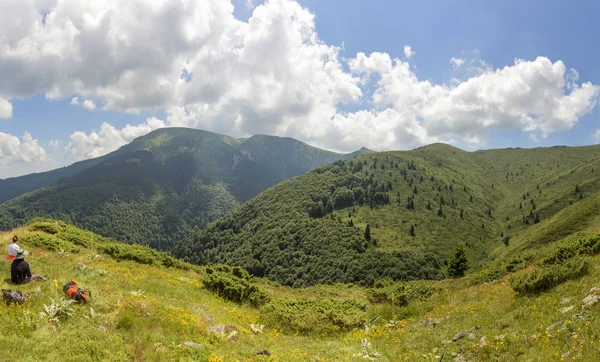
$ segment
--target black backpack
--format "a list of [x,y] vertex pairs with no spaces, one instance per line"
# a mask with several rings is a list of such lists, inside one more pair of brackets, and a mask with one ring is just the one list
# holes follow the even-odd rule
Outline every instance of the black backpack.
[[13,304],[23,304],[25,300],[25,299],[21,291],[17,291],[7,290],[2,289],[2,296],[5,301],[7,306]]

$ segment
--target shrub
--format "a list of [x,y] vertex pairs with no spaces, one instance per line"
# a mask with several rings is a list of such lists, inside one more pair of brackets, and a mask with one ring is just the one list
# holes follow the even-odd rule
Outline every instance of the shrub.
[[527,251],[509,259],[501,259],[491,262],[475,273],[471,275],[471,284],[480,284],[485,282],[489,282],[500,279],[502,277],[507,274],[524,268],[533,260],[534,256],[533,252]]
[[367,298],[372,303],[391,303],[398,306],[404,306],[415,300],[422,300],[428,298],[434,294],[442,291],[443,290],[437,283],[430,281],[414,281],[402,283],[391,283],[385,280],[374,283],[374,287],[367,291]]
[[600,253],[600,235],[596,234],[594,235],[582,236],[574,240],[569,240],[558,245],[541,260],[541,264],[554,264],[559,263],[579,255],[594,255]]
[[524,294],[534,294],[548,290],[568,280],[577,278],[587,273],[589,266],[586,260],[582,257],[575,257],[562,263],[539,267],[521,277],[515,278],[511,278],[509,283],[516,292]]
[[57,224],[52,224],[47,222],[41,221],[37,221],[39,222],[30,223],[29,226],[30,230],[35,231],[41,231],[50,234],[54,235],[59,233],[59,228]]
[[185,270],[189,270],[191,266],[166,254],[166,253],[157,251],[145,246],[137,245],[129,245],[116,242],[97,243],[98,248],[101,252],[109,255],[117,260],[130,260],[138,263],[152,265],[161,265],[167,267],[172,267]]
[[71,252],[75,251],[75,250],[72,244],[65,242],[53,235],[44,234],[40,233],[27,233],[21,236],[21,241],[25,244],[37,247],[41,247],[51,251],[61,251]]
[[206,273],[203,279],[204,286],[224,299],[239,303],[248,302],[252,305],[259,306],[268,302],[269,298],[265,291],[253,283],[250,274],[245,270],[239,267],[231,267],[227,265],[215,265],[206,267]]
[[324,334],[350,330],[354,328],[362,326],[366,321],[366,305],[355,301],[340,301],[325,299],[274,299],[261,309],[261,318],[265,324],[273,325],[290,332],[303,334],[314,333]]

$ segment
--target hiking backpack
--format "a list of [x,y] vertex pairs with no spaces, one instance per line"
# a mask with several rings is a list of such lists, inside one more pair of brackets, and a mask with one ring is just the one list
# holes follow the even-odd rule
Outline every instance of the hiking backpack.
[[68,297],[70,299],[77,303],[86,303],[91,296],[91,291],[79,288],[75,281],[71,281],[63,286],[63,291]]
[[17,291],[7,290],[2,289],[2,296],[5,301],[7,306],[13,304],[23,304],[25,300],[25,299],[21,291]]

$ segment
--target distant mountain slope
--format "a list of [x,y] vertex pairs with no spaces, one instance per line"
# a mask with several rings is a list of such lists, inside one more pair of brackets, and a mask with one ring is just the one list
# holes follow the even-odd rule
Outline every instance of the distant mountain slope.
[[284,138],[272,136],[256,135],[237,143],[236,148],[250,159],[267,166],[277,172],[282,180],[290,178],[307,172],[313,169],[336,161],[342,159],[349,159],[373,152],[365,148],[347,155],[326,151],[316,148],[291,138]]
[[[527,150],[513,149],[466,152],[443,144],[436,144],[409,151],[375,153],[320,168],[277,185],[208,226],[194,238],[183,241],[174,249],[176,255],[194,263],[224,262],[243,266],[255,274],[295,286],[335,282],[354,282],[369,284],[378,277],[405,278],[436,277],[457,244],[466,244],[472,265],[477,266],[494,256],[516,253],[523,249],[539,247],[577,231],[590,229],[600,212],[590,212],[600,198],[600,180],[592,169],[599,166],[600,147],[559,147]],[[559,215],[574,214],[568,228]],[[370,230],[370,241],[365,238],[367,223]],[[539,237],[528,230],[540,230]]]
[[[243,153],[256,148],[252,145],[243,148],[247,140],[239,140],[226,136],[204,131],[181,128],[168,128],[152,132],[106,156],[67,168],[61,173],[66,176],[48,186],[20,196],[0,205],[0,229],[7,229],[20,225],[32,217],[49,216],[70,221],[104,235],[132,243],[146,244],[161,249],[168,249],[173,240],[189,237],[194,230],[223,215],[241,202],[248,200],[269,187],[303,170],[307,170],[344,156],[315,148],[295,140],[268,136],[261,146],[262,154],[257,154],[251,159]],[[279,162],[274,162],[268,155],[279,154]]]
[[4,179],[0,179],[0,204],[6,201],[14,198],[20,195],[46,186],[53,183],[61,178],[73,176],[83,170],[101,162],[105,159],[109,158],[111,156],[107,155],[102,157],[81,161],[65,167],[45,172],[29,174],[23,176]]

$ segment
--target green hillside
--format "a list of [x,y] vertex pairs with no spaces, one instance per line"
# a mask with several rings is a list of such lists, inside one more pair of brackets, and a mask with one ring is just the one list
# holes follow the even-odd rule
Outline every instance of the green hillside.
[[272,136],[256,135],[247,139],[241,140],[237,144],[236,148],[249,158],[276,171],[282,180],[288,179],[298,175],[303,174],[315,168],[340,160],[350,159],[373,152],[365,148],[355,152],[345,155],[321,150],[291,138],[285,138]]
[[[21,290],[28,298],[23,305],[0,305],[0,350],[9,351],[11,360],[36,361],[64,360],[149,361],[353,361],[361,360],[392,361],[436,360],[501,361],[596,360],[600,338],[600,326],[595,322],[600,316],[600,294],[589,290],[600,285],[600,234],[574,235],[549,247],[491,264],[465,278],[397,283],[382,279],[371,289],[345,284],[293,289],[259,278],[251,278],[242,270],[225,266],[197,267],[177,261],[164,254],[142,246],[126,245],[53,220],[33,220],[24,227],[0,235],[0,247],[5,249],[14,233],[21,237],[23,247],[32,252],[27,258],[34,271],[50,278],[48,282],[35,282],[17,287],[3,280],[2,289]],[[72,280],[92,291],[91,301],[84,305],[73,304],[64,299],[62,285]],[[0,264],[7,278],[10,261],[1,260]]]
[[0,204],[6,201],[14,198],[20,195],[49,185],[62,178],[72,176],[80,172],[85,169],[97,164],[110,157],[110,155],[100,157],[75,163],[69,166],[45,172],[30,174],[23,176],[4,179],[0,179]]
[[[22,224],[33,217],[51,217],[69,221],[106,236],[114,237],[126,242],[148,245],[163,250],[168,249],[174,240],[189,238],[195,230],[225,214],[236,206],[284,179],[347,156],[318,149],[292,139],[273,137],[253,137],[247,140],[239,140],[226,136],[199,130],[180,128],[168,128],[152,132],[108,155],[68,167],[62,171],[47,174],[50,185],[0,204],[0,230],[7,230]],[[15,183],[25,182],[31,175],[14,179]],[[245,156],[251,153],[253,158]]]
[[[255,275],[267,277],[287,285],[299,286],[337,282],[352,282],[371,285],[378,276],[396,279],[439,278],[456,245],[465,245],[474,268],[498,256],[509,256],[526,249],[539,247],[595,225],[600,182],[593,169],[600,160],[596,157],[600,147],[556,147],[544,149],[513,149],[466,152],[447,145],[435,144],[411,151],[372,153],[349,161],[340,161],[276,185],[203,229],[193,238],[182,241],[174,249],[175,255],[193,263],[220,262],[242,266]],[[370,231],[369,241],[364,235],[368,224]]]

